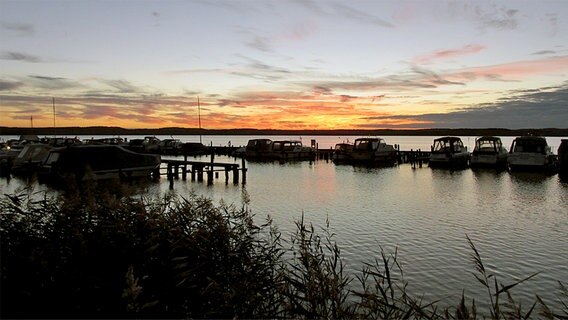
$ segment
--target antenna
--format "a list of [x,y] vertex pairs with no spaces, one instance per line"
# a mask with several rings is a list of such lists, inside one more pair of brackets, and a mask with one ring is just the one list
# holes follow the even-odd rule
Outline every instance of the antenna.
[[33,115],[30,115],[30,119],[32,132],[33,132]]
[[56,135],[56,120],[55,103],[55,99],[53,96],[52,100],[53,112],[53,120],[54,134],[54,138]]
[[202,143],[201,126],[200,109],[200,105],[199,96],[197,97],[198,99],[198,119],[199,129],[200,139],[200,143]]

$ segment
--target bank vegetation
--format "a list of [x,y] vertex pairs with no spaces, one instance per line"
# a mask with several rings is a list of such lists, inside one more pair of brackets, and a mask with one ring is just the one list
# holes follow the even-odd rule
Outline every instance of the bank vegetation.
[[1,318],[287,318],[302,319],[311,318],[436,319],[522,319],[527,318],[568,319],[568,289],[559,282],[557,300],[552,308],[536,294],[533,303],[526,305],[515,300],[513,289],[537,274],[529,275],[516,283],[504,284],[486,269],[473,241],[464,237],[471,247],[472,271],[487,293],[482,304],[489,307],[479,308],[480,302],[464,296],[449,306],[436,301],[427,301],[408,292],[396,252],[377,252],[377,258],[362,267],[358,274],[346,273],[340,250],[329,227],[318,230],[301,219],[296,222],[296,232],[285,240],[270,219],[254,216],[249,209],[246,194],[241,205],[214,204],[211,199],[195,195],[152,198],[132,195],[116,184],[113,188],[96,186],[78,188],[54,198],[39,194],[22,193],[2,196],[0,201],[1,285]]

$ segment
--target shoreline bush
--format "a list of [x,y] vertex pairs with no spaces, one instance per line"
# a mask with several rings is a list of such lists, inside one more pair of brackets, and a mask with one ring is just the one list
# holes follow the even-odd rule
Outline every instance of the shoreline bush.
[[[6,195],[0,199],[1,318],[314,318],[435,319],[528,318],[535,317],[568,319],[568,292],[561,282],[559,296],[560,310],[553,310],[537,295],[533,304],[527,308],[514,300],[510,290],[536,274],[509,285],[502,285],[494,275],[487,272],[473,242],[468,238],[476,271],[475,276],[487,289],[489,310],[477,310],[475,299],[468,303],[463,295],[454,307],[441,306],[435,301],[425,301],[408,293],[396,252],[389,254],[381,251],[375,261],[364,266],[359,275],[352,275],[345,272],[340,250],[328,225],[320,233],[301,219],[296,222],[296,231],[289,240],[284,240],[269,218],[261,225],[256,224],[245,195],[242,206],[215,204],[209,199],[191,194],[187,198],[172,196],[156,199],[132,196],[128,192],[86,187],[77,192],[63,194],[55,199],[25,195]],[[355,291],[353,283],[358,283],[361,289]]]

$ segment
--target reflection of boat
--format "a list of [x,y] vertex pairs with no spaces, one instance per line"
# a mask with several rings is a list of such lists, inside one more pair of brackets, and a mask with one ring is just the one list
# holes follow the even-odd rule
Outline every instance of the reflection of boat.
[[80,145],[61,148],[52,149],[42,165],[38,174],[38,178],[47,182],[60,180],[69,177],[79,180],[88,180],[93,179],[97,180],[118,178],[119,179],[125,178],[148,177],[156,170],[158,170],[161,162],[160,156],[156,155],[140,154],[115,145]]
[[265,156],[270,159],[283,160],[315,160],[315,152],[314,148],[308,147],[303,146],[300,141],[292,140],[283,140],[279,141],[272,141],[271,146],[269,150]]
[[512,143],[508,159],[508,166],[510,170],[515,171],[525,170],[534,171],[541,171],[554,170],[556,163],[555,157],[547,143],[545,137],[531,136],[516,137]]
[[266,156],[271,149],[272,140],[268,139],[250,139],[245,148],[245,155],[247,159],[258,159]]
[[441,167],[460,168],[467,167],[470,159],[470,155],[460,138],[456,137],[446,136],[434,140],[434,144],[431,148],[431,153],[429,159],[429,167]]
[[353,149],[350,155],[350,160],[355,163],[382,164],[393,165],[396,160],[396,151],[393,146],[386,143],[384,139],[380,138],[357,138],[354,142]]
[[503,145],[501,140],[499,137],[489,136],[484,136],[476,139],[474,149],[472,153],[470,163],[471,167],[481,167],[506,168],[508,152]]
[[560,145],[558,149],[558,166],[559,172],[562,177],[568,177],[568,139],[562,139]]
[[332,160],[337,163],[338,162],[348,162],[350,159],[350,155],[353,150],[353,144],[347,143],[337,143],[333,151],[332,156]]

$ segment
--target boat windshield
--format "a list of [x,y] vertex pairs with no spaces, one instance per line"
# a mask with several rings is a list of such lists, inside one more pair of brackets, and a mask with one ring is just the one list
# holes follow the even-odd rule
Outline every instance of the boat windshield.
[[46,160],[46,164],[50,165],[58,161],[59,157],[60,157],[60,153],[58,152],[51,152]]
[[442,139],[440,140],[435,140],[434,142],[433,151],[436,152],[459,152],[461,151],[463,147],[463,143],[459,140],[454,140]]
[[514,141],[512,149],[513,149],[513,152],[517,152],[538,153],[543,153],[543,155],[546,151],[547,146],[545,141],[541,140],[526,140],[518,139]]
[[381,139],[372,139],[374,140],[367,139],[363,139],[361,140],[357,140],[356,139],[354,148],[358,150],[376,150],[378,147],[381,141]]
[[486,152],[491,152],[495,151],[500,148],[500,141],[492,140],[481,140],[481,139],[476,141],[475,151]]

